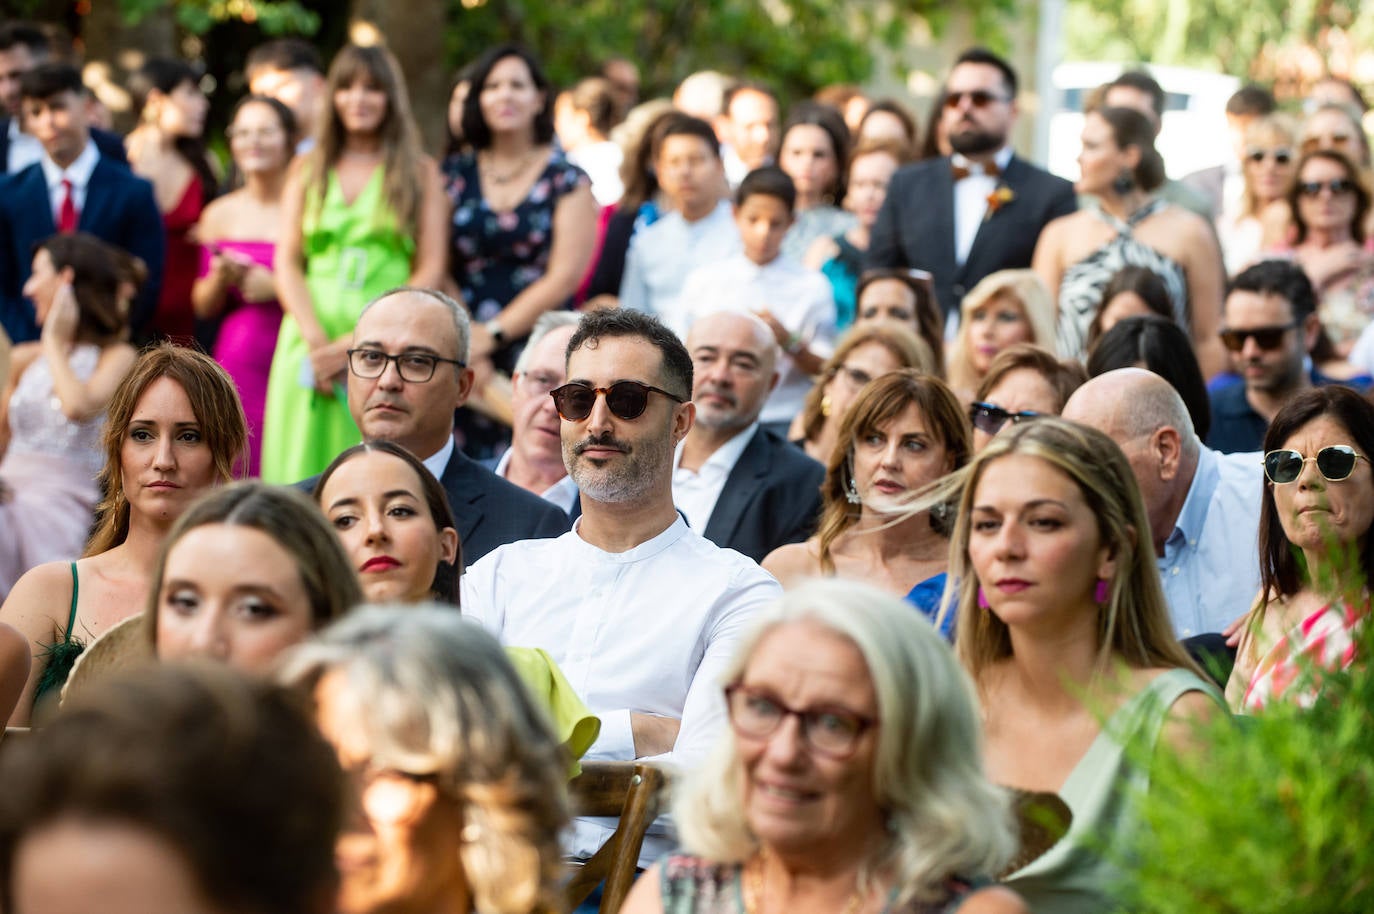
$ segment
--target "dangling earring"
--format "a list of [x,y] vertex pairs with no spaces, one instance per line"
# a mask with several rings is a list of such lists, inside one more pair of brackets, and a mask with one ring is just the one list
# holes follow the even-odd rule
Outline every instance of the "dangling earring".
[[819,409],[821,416],[827,418],[831,415],[832,409],[832,402],[828,394],[822,396],[822,398],[820,402]]
[[980,585],[977,589],[977,595],[976,599],[978,608],[985,610],[991,608],[983,589]]
[[1113,191],[1119,196],[1123,196],[1131,192],[1136,187],[1134,177],[1130,171],[1126,170],[1119,174],[1112,184]]
[[845,495],[847,502],[854,505],[859,505],[863,503],[860,494],[857,489],[855,481],[851,474],[845,484]]
[[1094,602],[1100,607],[1105,606],[1108,602],[1110,594],[1109,589],[1109,582],[1104,579],[1098,579],[1095,586],[1094,593]]

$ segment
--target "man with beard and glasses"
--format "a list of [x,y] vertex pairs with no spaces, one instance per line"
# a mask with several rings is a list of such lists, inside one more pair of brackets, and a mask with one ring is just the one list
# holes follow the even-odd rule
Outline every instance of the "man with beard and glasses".
[[[717,546],[691,530],[674,506],[672,485],[674,450],[689,432],[695,419],[692,360],[679,338],[659,321],[641,312],[621,309],[586,313],[568,344],[567,383],[551,392],[560,415],[564,461],[581,494],[582,514],[571,531],[556,539],[511,543],[473,565],[462,578],[462,608],[506,644],[545,649],[603,725],[586,759],[650,759],[688,768],[700,762],[726,728],[725,706],[719,687],[728,662],[755,612],[782,594],[778,583],[747,556]],[[605,841],[614,825],[603,820],[579,820],[569,852],[584,859]],[[669,846],[652,832],[640,860],[649,862]]]
[[692,527],[717,545],[743,553],[758,561],[779,546],[803,541],[814,531],[821,505],[820,488],[824,478],[824,466],[759,424],[761,409],[778,382],[778,348],[773,332],[763,320],[749,313],[719,312],[697,319],[687,336],[687,347],[694,365],[696,419],[677,451],[673,480],[674,500]]
[[1077,209],[1072,184],[1015,156],[1008,142],[1017,117],[1017,76],[1008,63],[985,48],[972,48],[960,54],[944,86],[940,122],[955,153],[951,156],[925,160],[897,170],[872,233],[866,268],[916,268],[933,274],[937,297],[946,316],[946,334],[950,339],[957,328],[960,302],[967,291],[988,275],[1002,269],[1029,267],[1039,233],[1048,222]]

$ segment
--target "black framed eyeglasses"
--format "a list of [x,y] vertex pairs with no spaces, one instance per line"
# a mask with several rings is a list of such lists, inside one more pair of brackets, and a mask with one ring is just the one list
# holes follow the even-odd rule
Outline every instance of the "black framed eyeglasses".
[[944,103],[947,108],[958,109],[966,98],[974,108],[984,108],[995,102],[1006,102],[1010,100],[1007,96],[981,89],[967,92],[946,92]]
[[739,736],[756,739],[766,739],[774,733],[788,717],[797,717],[803,739],[808,747],[818,753],[833,758],[846,758],[854,753],[863,734],[878,723],[875,719],[841,707],[825,706],[803,709],[792,709],[766,690],[735,683],[724,689],[730,723]]
[[452,364],[460,368],[467,367],[463,361],[445,358],[423,352],[408,352],[392,355],[376,349],[361,348],[348,350],[349,366],[353,374],[362,379],[375,379],[382,376],[389,362],[394,362],[402,380],[412,383],[425,383],[432,379],[438,363]]
[[604,395],[607,407],[613,415],[622,420],[631,421],[642,415],[647,407],[650,393],[658,393],[678,403],[686,402],[684,398],[663,389],[631,380],[622,380],[604,388],[597,388],[581,383],[570,383],[553,389],[550,393],[560,417],[568,421],[583,421],[592,413],[598,395]]
[[1267,452],[1264,457],[1264,471],[1267,478],[1275,484],[1287,484],[1296,482],[1308,460],[1314,460],[1322,476],[1328,481],[1337,482],[1350,477],[1358,460],[1367,458],[1348,445],[1334,445],[1323,448],[1313,457],[1305,457],[1295,449],[1280,449]]
[[1272,351],[1281,345],[1286,332],[1298,326],[1296,321],[1287,324],[1245,329],[1227,329],[1220,332],[1220,338],[1226,349],[1232,352],[1241,352],[1248,338],[1253,338],[1260,349]]
[[1289,164],[1294,158],[1293,150],[1283,147],[1270,150],[1256,147],[1252,147],[1246,153],[1245,158],[1250,162],[1256,164],[1262,163],[1266,159],[1272,159],[1276,164],[1281,166]]
[[1354,192],[1356,186],[1354,182],[1348,179],[1341,178],[1328,181],[1317,181],[1299,182],[1298,187],[1299,192],[1302,196],[1313,198],[1320,196],[1322,190],[1329,190],[1334,197]]
[[1040,417],[1041,413],[1030,410],[1025,410],[1012,412],[994,404],[985,402],[973,402],[970,407],[970,419],[974,427],[989,435],[996,435],[1009,420],[1014,424]]

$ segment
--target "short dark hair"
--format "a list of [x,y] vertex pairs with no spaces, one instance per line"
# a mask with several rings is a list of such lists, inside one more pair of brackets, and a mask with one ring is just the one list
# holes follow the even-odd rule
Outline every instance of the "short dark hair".
[[473,64],[471,87],[463,105],[462,126],[465,140],[476,150],[484,150],[492,144],[492,134],[480,109],[480,98],[483,86],[495,65],[506,58],[515,57],[524,62],[528,69],[536,89],[544,94],[544,105],[534,118],[534,139],[537,144],[546,144],[552,141],[554,133],[552,86],[533,53],[519,44],[504,44],[484,52]]
[[720,158],[720,144],[714,130],[707,121],[681,112],[673,112],[661,120],[655,127],[653,137],[652,157],[655,162],[658,158],[663,144],[670,136],[688,136],[700,138],[708,147],[716,158]]
[[46,100],[65,92],[71,92],[84,98],[86,89],[79,70],[70,64],[53,61],[39,64],[21,76],[20,81],[21,97],[25,99]]
[[1291,307],[1294,321],[1300,322],[1316,311],[1316,298],[1313,286],[1305,271],[1293,261],[1281,259],[1268,259],[1259,262],[1247,268],[1233,278],[1227,287],[1227,297],[1238,291],[1248,292],[1261,295],[1274,295],[1284,298]]
[[299,38],[283,38],[266,42],[251,49],[247,56],[245,67],[245,72],[250,82],[260,71],[287,71],[305,69],[324,77],[325,69],[320,54],[313,45]]
[[694,371],[691,356],[680,338],[658,319],[644,312],[626,308],[617,308],[590,312],[583,316],[568,343],[566,351],[567,357],[585,345],[594,348],[596,343],[603,338],[637,337],[647,341],[660,351],[662,359],[661,375],[664,388],[686,400],[691,398],[694,381]]
[[6,748],[0,764],[6,789],[0,797],[0,902],[12,910],[17,851],[38,830],[67,818],[123,824],[151,833],[178,850],[197,887],[216,909],[283,914],[312,910],[336,887],[335,840],[344,820],[344,779],[333,748],[320,735],[298,697],[266,681],[248,678],[223,665],[154,664],[112,678],[72,698],[49,726]]
[[33,23],[22,21],[0,23],[0,51],[9,51],[17,47],[25,47],[35,56],[42,56],[51,52],[51,44],[47,36],[40,27]]
[[1166,94],[1161,85],[1145,70],[1136,69],[1124,71],[1108,84],[1108,88],[1119,87],[1134,89],[1145,93],[1150,97],[1151,107],[1157,117],[1162,119],[1165,110]]
[[[1374,454],[1374,404],[1348,387],[1332,384],[1309,389],[1294,395],[1285,402],[1273,419],[1264,437],[1263,452],[1278,449],[1301,428],[1319,417],[1330,416],[1343,425],[1352,437],[1357,451],[1365,455]],[[1273,495],[1274,484],[1265,480],[1259,528],[1261,594],[1265,606],[1270,599],[1292,595],[1300,590],[1309,576],[1316,577],[1322,570],[1305,568],[1283,530]],[[1363,542],[1358,555],[1359,568],[1365,584],[1374,579],[1374,537],[1366,530],[1353,532]]]
[[1162,277],[1149,267],[1129,264],[1112,275],[1102,291],[1096,313],[1089,328],[1087,339],[1087,347],[1090,352],[1096,340],[1102,335],[1101,322],[1107,306],[1116,296],[1126,293],[1136,294],[1153,313],[1170,320],[1174,317],[1173,302]]
[[764,95],[773,101],[776,107],[779,103],[776,94],[764,84],[754,81],[742,81],[733,83],[726,88],[723,94],[723,101],[722,110],[728,117],[730,105],[735,98],[741,94],[748,92]]
[[1117,369],[1142,366],[1166,380],[1180,395],[1192,420],[1193,427],[1199,439],[1205,440],[1210,430],[1211,414],[1206,384],[1188,334],[1171,319],[1153,314],[1124,318],[1097,339],[1088,356],[1087,371],[1089,377],[1095,377]]
[[1225,110],[1228,115],[1243,117],[1259,117],[1271,114],[1278,110],[1277,102],[1272,92],[1266,87],[1251,83],[1241,87],[1228,99]]
[[827,105],[807,101],[799,103],[792,109],[779,135],[781,145],[785,143],[788,132],[799,126],[818,126],[829,138],[836,161],[836,174],[835,185],[830,191],[833,197],[833,205],[838,206],[843,202],[847,187],[849,156],[851,140],[848,128],[842,115],[835,109]]
[[1150,191],[1163,185],[1167,177],[1162,157],[1154,146],[1154,140],[1157,134],[1156,127],[1145,114],[1133,108],[1117,107],[1101,107],[1092,112],[1105,120],[1111,129],[1114,142],[1120,150],[1134,145],[1140,152],[1140,160],[1132,175],[1136,184],[1144,190]]
[[1015,71],[1005,59],[985,47],[975,46],[964,50],[955,60],[954,67],[967,63],[992,66],[999,70],[1005,83],[1010,97],[1015,98],[1019,90],[1018,78]]
[[[1307,239],[1308,228],[1299,204],[1302,193],[1301,174],[1307,163],[1315,159],[1324,159],[1342,167],[1356,197],[1356,206],[1351,218],[1350,231],[1355,241],[1362,245],[1366,239],[1365,222],[1371,207],[1371,195],[1363,180],[1360,169],[1353,160],[1337,149],[1316,149],[1302,155],[1289,185],[1286,195],[1295,232],[1294,243],[1301,243]],[[1361,121],[1350,114],[1349,110],[1340,106],[1323,106],[1345,113],[1350,119],[1355,130],[1362,131]]]
[[750,171],[741,182],[736,192],[735,200],[736,206],[742,206],[750,196],[768,196],[783,201],[789,214],[794,213],[796,194],[794,182],[782,169],[774,165],[768,165]]

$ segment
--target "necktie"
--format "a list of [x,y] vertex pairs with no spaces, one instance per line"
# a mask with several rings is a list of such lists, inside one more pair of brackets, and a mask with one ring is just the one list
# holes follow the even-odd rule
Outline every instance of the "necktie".
[[[951,162],[951,172],[953,180],[956,182],[977,172],[967,166]],[[1001,169],[995,161],[988,164],[981,169],[981,173],[995,178],[1001,175]]]
[[57,226],[59,233],[69,234],[76,232],[78,221],[78,216],[73,197],[73,188],[70,179],[62,179],[63,195],[59,207]]

